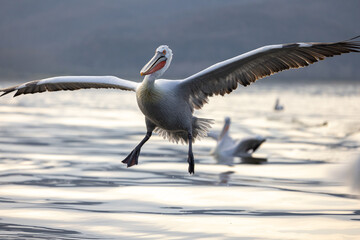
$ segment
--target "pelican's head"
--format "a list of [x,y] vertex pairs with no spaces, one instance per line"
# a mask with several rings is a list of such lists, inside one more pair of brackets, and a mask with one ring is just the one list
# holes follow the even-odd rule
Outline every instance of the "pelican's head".
[[155,77],[159,77],[166,71],[170,64],[172,59],[172,50],[166,45],[161,45],[156,49],[154,57],[141,69],[140,73],[142,76],[145,75],[149,75],[151,74],[155,76]]
[[230,117],[225,117],[224,122],[226,126],[229,126],[231,122]]

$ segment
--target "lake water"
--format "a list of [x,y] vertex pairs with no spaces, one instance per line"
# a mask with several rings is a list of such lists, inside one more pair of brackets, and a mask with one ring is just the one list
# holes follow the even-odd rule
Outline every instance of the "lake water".
[[[89,90],[35,94],[14,98],[7,96],[0,98],[0,239],[208,239],[357,239],[360,235],[360,212],[359,189],[355,187],[359,180],[354,161],[360,157],[360,83],[316,84],[310,82],[285,85],[267,83],[263,80],[247,88],[241,87],[234,93],[225,97],[214,97],[196,116],[215,119],[214,130],[221,130],[224,117],[229,116],[232,120],[230,134],[237,139],[258,135],[268,138],[255,154],[268,158],[268,163],[259,165],[239,164],[236,158],[233,166],[218,164],[209,153],[215,142],[208,138],[193,144],[196,165],[194,176],[187,173],[187,146],[170,143],[155,134],[143,147],[139,160],[139,165],[129,168],[121,162],[145,135],[144,118],[137,107],[134,93],[115,90]],[[277,97],[286,109],[280,112],[274,112],[273,107]],[[2,82],[1,87],[10,85]]]

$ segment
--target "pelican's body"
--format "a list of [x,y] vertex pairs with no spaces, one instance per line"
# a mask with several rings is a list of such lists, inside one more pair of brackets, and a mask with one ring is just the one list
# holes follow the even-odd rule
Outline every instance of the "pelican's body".
[[[184,116],[188,116],[188,117],[192,115],[190,105],[185,101],[179,101],[180,96],[178,92],[174,88],[171,84],[167,84],[168,88],[165,87],[166,83],[165,84],[166,80],[150,80],[147,76],[141,84],[137,89],[136,94],[137,102],[140,109],[145,116],[155,124],[168,131],[185,130],[187,126],[191,123],[189,118],[184,118]],[[174,111],[174,109],[178,109],[180,111]],[[166,117],[159,117],[161,116],[168,116]]]
[[145,117],[147,132],[144,138],[123,161],[129,167],[137,164],[141,148],[146,141],[148,141],[154,131],[170,141],[188,143],[189,147],[188,153],[189,173],[194,173],[194,159],[192,151],[192,144],[195,139],[206,136],[212,122],[210,119],[197,118],[193,115],[194,109],[201,109],[204,104],[208,102],[208,98],[214,95],[230,93],[240,84],[246,86],[257,80],[281,71],[289,69],[303,67],[328,57],[351,52],[358,52],[360,48],[360,43],[352,40],[330,43],[305,43],[283,44],[265,46],[216,64],[185,79],[177,80],[171,80],[159,79],[170,65],[172,58],[172,51],[166,44],[157,48],[154,56],[143,68],[140,73],[144,78],[142,82],[138,83],[111,76],[68,76],[56,77],[33,81],[0,90],[4,93],[0,96],[16,91],[15,96],[25,94],[49,91],[72,90],[87,88],[112,88],[131,91],[135,92],[138,105]]
[[180,91],[180,82],[178,81],[161,79],[156,80],[146,76],[142,83],[137,87],[136,92],[137,102],[140,109],[145,116],[150,125],[152,122],[155,126],[155,131],[164,137],[169,139],[170,141],[188,143],[188,133],[191,132],[194,138],[205,136],[212,120],[193,117],[193,108],[188,100],[187,102],[182,91]]

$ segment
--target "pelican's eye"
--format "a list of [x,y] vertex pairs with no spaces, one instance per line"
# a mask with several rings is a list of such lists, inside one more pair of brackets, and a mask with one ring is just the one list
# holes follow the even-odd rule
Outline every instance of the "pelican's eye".
[[165,56],[166,54],[166,50],[163,50],[162,52]]

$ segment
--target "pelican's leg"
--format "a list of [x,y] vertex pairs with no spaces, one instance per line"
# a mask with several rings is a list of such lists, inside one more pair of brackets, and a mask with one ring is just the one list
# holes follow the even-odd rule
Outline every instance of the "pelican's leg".
[[192,134],[190,133],[188,133],[189,146],[188,157],[188,162],[189,164],[188,171],[190,174],[194,174],[194,167],[195,163],[194,162],[194,158],[192,150]]
[[156,126],[151,121],[146,118],[145,119],[147,130],[147,132],[144,138],[143,139],[134,149],[122,162],[123,163],[127,164],[127,167],[130,167],[138,164],[138,158],[140,154],[141,147],[149,140],[152,134],[152,133]]
[[141,148],[150,138],[152,134],[152,131],[148,131],[143,139],[134,149],[122,162],[123,163],[127,164],[127,167],[131,167],[131,166],[139,164],[138,163],[138,159],[140,152]]

